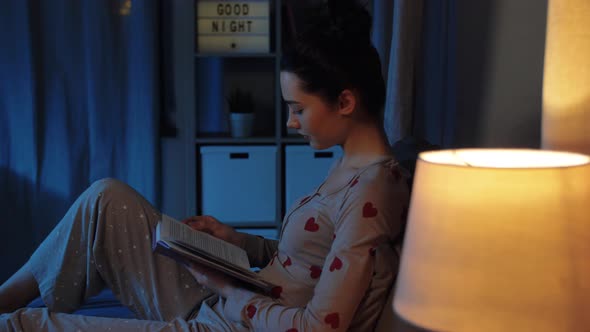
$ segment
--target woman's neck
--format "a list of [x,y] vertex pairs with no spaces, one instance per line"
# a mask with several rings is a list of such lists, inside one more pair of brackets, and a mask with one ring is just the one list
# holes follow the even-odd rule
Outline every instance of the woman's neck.
[[340,166],[344,168],[361,168],[384,158],[393,156],[392,152],[385,133],[381,126],[371,122],[356,125],[351,129],[345,141],[342,145],[344,153]]

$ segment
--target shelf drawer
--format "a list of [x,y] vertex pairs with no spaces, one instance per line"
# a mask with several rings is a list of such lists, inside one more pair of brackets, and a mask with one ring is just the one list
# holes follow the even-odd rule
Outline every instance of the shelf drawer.
[[202,214],[211,215],[225,223],[250,225],[255,224],[275,224],[276,214],[276,146],[205,146],[200,148],[201,162],[201,208]]
[[311,193],[317,187],[321,184],[327,175],[331,165],[342,156],[342,150],[339,146],[324,150],[316,150],[307,145],[289,145],[285,147],[285,205],[287,209],[298,199]]

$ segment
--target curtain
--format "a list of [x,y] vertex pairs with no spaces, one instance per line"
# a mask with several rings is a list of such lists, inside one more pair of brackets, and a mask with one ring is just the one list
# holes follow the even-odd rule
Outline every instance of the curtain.
[[79,194],[95,180],[106,177],[115,177],[130,184],[156,206],[159,202],[159,144],[158,129],[162,102],[159,93],[159,68],[158,0],[111,0],[105,1],[80,0],[9,0],[0,2],[0,102],[0,251],[0,283],[19,267],[54,226]]
[[410,139],[440,146],[453,146],[453,128],[455,112],[455,74],[454,63],[455,41],[454,0],[373,0],[373,16],[374,22],[373,41],[380,54],[387,85],[386,105],[384,112],[385,129],[391,144],[404,140]]

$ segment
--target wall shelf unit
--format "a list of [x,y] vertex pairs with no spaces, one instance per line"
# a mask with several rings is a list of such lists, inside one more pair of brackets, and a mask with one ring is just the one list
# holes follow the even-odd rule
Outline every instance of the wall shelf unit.
[[[281,47],[281,0],[262,0],[240,1],[240,5],[251,4],[250,10],[256,6],[268,6],[267,52],[255,51],[241,52],[231,48],[226,51],[201,52],[198,48],[199,26],[198,20],[205,15],[198,13],[199,0],[195,0],[195,46],[194,51],[195,85],[194,140],[193,149],[195,158],[194,205],[196,215],[205,213],[226,215],[229,220],[220,220],[237,227],[268,233],[279,226],[284,212],[283,195],[283,135],[284,131],[281,127],[283,123],[281,96],[279,78]],[[251,93],[255,106],[255,117],[252,136],[236,138],[231,136],[228,107],[226,99],[236,88]],[[263,211],[258,211],[256,207],[243,213],[245,220],[233,220],[233,214],[220,210],[224,196],[235,194],[233,205],[250,209],[241,199],[251,200],[253,205],[265,205],[268,200],[273,200],[271,215],[266,205]],[[269,197],[253,197],[255,190],[241,187],[255,183],[273,189],[268,193],[257,193]],[[220,24],[229,20],[250,20],[247,16],[226,16],[207,18],[215,20]],[[223,34],[223,38],[238,38],[236,43],[248,50],[252,47],[243,43],[244,37],[239,34]],[[241,174],[234,179],[230,175],[218,174],[216,170],[207,168],[215,168],[221,170],[232,170],[234,175],[247,169],[252,174]],[[215,6],[230,4],[233,7],[237,2],[205,0]],[[207,211],[207,206],[215,206],[217,210]],[[260,30],[260,15],[252,19],[257,21]],[[227,191],[241,191],[240,195]],[[211,202],[215,197],[219,197],[219,201]],[[265,170],[263,175],[258,170]],[[263,216],[264,220],[256,218]]]

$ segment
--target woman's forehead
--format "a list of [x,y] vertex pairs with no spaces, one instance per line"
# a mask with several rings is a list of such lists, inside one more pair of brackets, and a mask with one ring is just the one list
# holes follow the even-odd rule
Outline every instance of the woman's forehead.
[[300,89],[301,83],[303,83],[301,79],[294,73],[286,71],[282,71],[280,74],[280,80],[282,85],[285,85],[285,87],[295,88]]
[[296,74],[290,72],[282,71],[280,74],[280,79],[281,89],[283,94],[283,98],[288,101],[295,101],[305,96],[306,93],[301,89],[301,85],[302,81],[298,77]]
[[325,99],[320,95],[316,93],[310,93],[303,89],[304,81],[300,79],[297,75],[291,72],[286,71],[282,71],[280,74],[281,89],[284,101],[289,104],[293,104],[297,103],[302,104],[317,104],[319,103],[326,104]]

